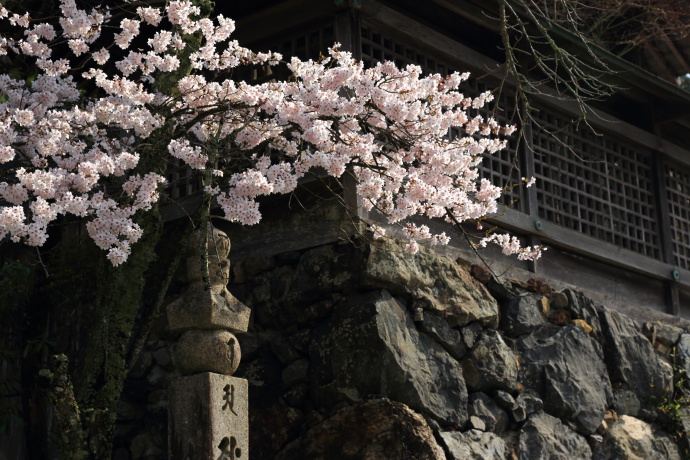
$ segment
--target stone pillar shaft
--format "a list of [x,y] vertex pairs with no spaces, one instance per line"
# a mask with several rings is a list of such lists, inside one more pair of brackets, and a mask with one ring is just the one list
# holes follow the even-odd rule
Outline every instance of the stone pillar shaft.
[[176,379],[172,384],[170,392],[169,435],[169,460],[244,460],[249,458],[248,445],[248,410],[247,397],[248,385],[247,380],[208,372]]

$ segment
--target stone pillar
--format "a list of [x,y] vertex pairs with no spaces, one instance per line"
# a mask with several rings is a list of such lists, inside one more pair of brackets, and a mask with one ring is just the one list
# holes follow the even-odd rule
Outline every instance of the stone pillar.
[[169,425],[169,459],[174,460],[248,460],[248,387],[246,379],[230,377],[240,363],[240,346],[234,334],[247,331],[250,309],[231,295],[226,288],[231,267],[229,262],[230,240],[226,234],[210,227],[207,235],[210,288],[206,287],[202,280],[200,261],[201,233],[197,232],[190,239],[187,262],[189,287],[182,297],[166,307],[170,330],[182,333],[175,347],[175,364],[183,376],[173,381],[170,390]]

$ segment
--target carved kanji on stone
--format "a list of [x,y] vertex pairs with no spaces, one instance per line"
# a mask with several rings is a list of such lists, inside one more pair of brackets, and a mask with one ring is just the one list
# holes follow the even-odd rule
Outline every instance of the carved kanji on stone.
[[240,458],[242,453],[241,448],[237,447],[237,442],[236,438],[231,436],[223,438],[223,439],[218,447],[221,451],[221,454],[218,458],[218,460],[235,460]]
[[225,394],[223,398],[225,402],[222,408],[224,410],[229,409],[233,414],[237,415],[234,409],[234,394],[235,390],[233,385],[229,384],[224,387]]

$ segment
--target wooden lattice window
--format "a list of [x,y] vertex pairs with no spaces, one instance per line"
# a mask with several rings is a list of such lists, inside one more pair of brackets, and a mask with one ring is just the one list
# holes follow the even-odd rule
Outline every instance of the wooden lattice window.
[[[420,66],[424,74],[438,73],[445,76],[456,70],[450,65],[422,50],[418,49],[404,40],[392,38],[383,32],[368,26],[361,26],[361,48],[362,60],[366,66],[372,66],[379,62],[388,61],[395,62],[398,67],[402,67],[412,64]],[[518,207],[520,195],[520,188],[511,187],[520,181],[520,175],[516,153],[517,139],[510,139],[508,148],[493,154],[486,154],[479,169],[480,177],[489,179],[493,185],[506,189],[500,201],[507,206]],[[492,103],[479,110],[470,109],[469,116],[480,114],[485,117],[492,116],[501,124],[507,124],[514,104],[510,91],[504,90],[501,94],[500,104]],[[485,84],[473,79],[464,82],[462,88],[467,96],[476,96],[489,89]],[[458,130],[451,130],[450,135],[454,137],[463,134]]]
[[[254,50],[266,52],[271,51],[281,53],[285,61],[289,62],[292,57],[297,57],[303,60],[311,59],[316,60],[327,55],[328,48],[334,45],[335,39],[333,23],[329,22],[302,26],[290,33],[266,39],[249,47]],[[263,81],[275,78],[281,80],[289,77],[290,73],[286,65],[281,64],[277,66],[254,66],[250,69],[240,69],[239,78],[246,81]]]
[[335,40],[333,24],[329,23],[316,25],[309,28],[300,28],[300,30],[289,36],[285,36],[275,41],[276,45],[271,49],[283,54],[284,58],[288,58],[294,56],[304,60],[309,59],[317,60],[322,56],[326,56],[328,48],[333,46]]
[[670,223],[675,263],[678,266],[685,269],[690,269],[690,171],[687,167],[683,168],[675,166],[666,165],[665,172],[666,191],[669,210]]
[[432,57],[426,52],[416,49],[404,41],[393,39],[382,32],[370,27],[361,26],[361,48],[362,60],[368,68],[379,62],[388,61],[394,62],[398,67],[402,67],[412,64],[419,65],[425,74],[437,73],[443,75],[447,75],[452,72],[448,65]]
[[[521,175],[517,150],[518,146],[517,135],[513,135],[508,141],[508,147],[493,154],[485,154],[480,168],[480,178],[486,178],[493,184],[504,189],[500,200],[504,205],[520,210],[520,194],[524,187],[515,187],[516,184],[520,183]],[[501,125],[511,124],[515,120],[511,120],[514,104],[514,93],[504,87],[498,96],[500,99],[491,103],[480,109],[469,109],[469,117],[479,114],[486,118],[493,117]],[[482,82],[472,79],[463,83],[463,89],[468,96],[475,96],[492,89]]]
[[200,176],[198,171],[191,170],[182,160],[174,159],[168,164],[168,173],[165,175],[168,182],[166,189],[171,199],[175,200],[187,197],[200,191],[202,185]]
[[537,194],[539,215],[546,220],[610,243],[655,258],[659,257],[659,242],[651,160],[651,152],[643,150],[594,132],[584,124],[576,125],[569,120],[545,109],[534,113],[534,119],[539,129],[534,129],[535,174],[537,179]]

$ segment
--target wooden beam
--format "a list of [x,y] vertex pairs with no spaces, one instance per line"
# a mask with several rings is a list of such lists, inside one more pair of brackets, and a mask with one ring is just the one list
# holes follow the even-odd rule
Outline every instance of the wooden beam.
[[498,32],[500,24],[498,17],[498,12],[495,10],[489,12],[486,8],[481,7],[470,1],[460,0],[432,0],[432,2],[437,4],[450,11],[494,32]]
[[[521,165],[524,172],[524,177],[529,178],[535,177],[536,173],[533,144],[533,121],[528,121],[523,128],[524,132],[520,144],[521,147],[519,151]],[[534,186],[528,188],[522,187],[522,195],[525,197],[522,210],[527,214],[535,218],[538,218],[538,200],[536,187]],[[526,119],[524,115],[522,119]]]
[[[461,70],[465,69],[483,74],[487,72],[501,78],[496,72],[501,68],[501,64],[470,48],[465,46],[446,36],[426,26],[398,11],[385,5],[372,0],[364,2],[361,9],[363,21],[383,28],[393,35],[405,36],[407,40],[413,44],[442,58],[446,62]],[[516,82],[511,78],[507,78],[505,82],[513,86]]]
[[[495,79],[499,81],[502,76],[494,72],[501,68],[501,64],[455,41],[448,37],[417,22],[401,13],[374,0],[367,0],[362,7],[362,21],[384,28],[390,33],[405,37],[409,41],[423,49],[437,54],[446,62],[461,69],[473,66],[475,71],[493,70]],[[622,121],[599,110],[589,109],[587,116],[588,123],[595,128],[634,142],[650,149],[658,149],[671,158],[685,165],[690,165],[690,151],[666,140],[660,140],[653,134]],[[534,96],[534,99],[558,111],[577,118],[583,115],[578,104],[574,101],[565,99],[547,88],[540,88],[544,94]],[[505,79],[508,85],[515,85],[515,80],[510,77]],[[461,0],[443,0],[447,2],[456,3]],[[690,100],[690,95],[685,94],[685,99]],[[680,98],[677,103],[683,103]],[[678,87],[678,91],[685,92]]]
[[662,259],[666,264],[674,265],[673,240],[670,225],[669,206],[667,196],[665,174],[665,162],[663,156],[658,152],[654,152],[653,164],[654,190],[658,210],[657,215],[657,224],[659,228],[660,247],[661,251]]
[[338,9],[333,1],[305,0],[293,0],[280,3],[274,6],[262,9],[255,14],[237,20],[237,31],[235,36],[243,45],[271,37],[279,36],[281,33],[306,23],[325,18],[331,17]]
[[659,104],[654,106],[654,122],[658,124],[662,124],[675,121],[690,116],[690,105],[678,104]]
[[[576,254],[661,280],[672,280],[673,265],[637,253],[560,226],[543,220],[541,231],[535,231],[534,218],[508,208],[503,215],[490,218],[489,221],[510,231],[525,234],[535,234],[544,242],[571,251]],[[680,269],[679,285],[690,287],[690,271]]]
[[668,313],[676,316],[680,316],[680,298],[679,294],[678,283],[672,281],[665,283],[667,295],[667,304],[669,307]]

